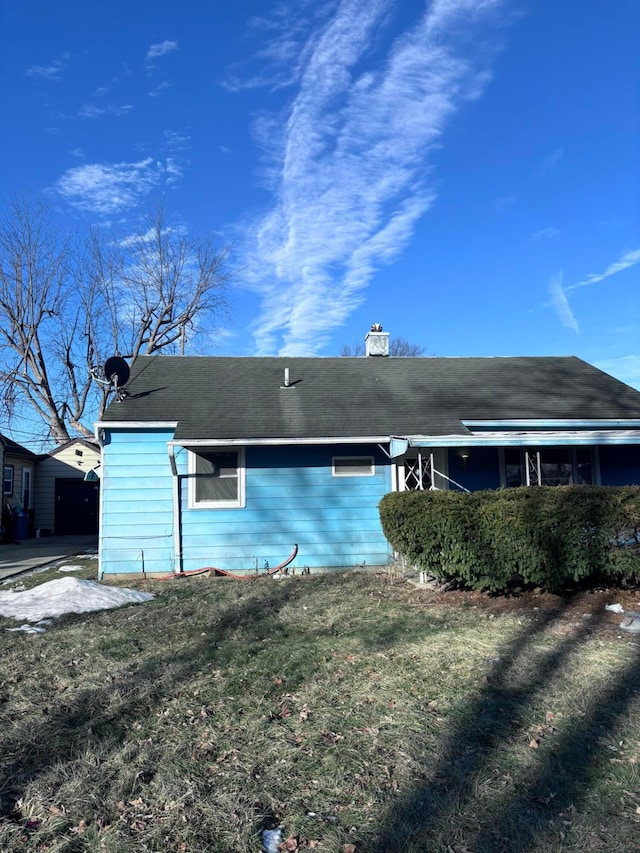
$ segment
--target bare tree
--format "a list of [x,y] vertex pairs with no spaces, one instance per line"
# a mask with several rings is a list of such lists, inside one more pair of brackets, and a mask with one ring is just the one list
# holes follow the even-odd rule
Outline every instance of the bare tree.
[[170,227],[160,206],[138,233],[118,242],[107,240],[95,230],[84,238],[67,236],[57,231],[49,206],[16,199],[0,218],[0,390],[6,414],[17,414],[25,405],[46,425],[50,437],[62,444],[74,435],[92,436],[91,422],[103,414],[109,390],[93,380],[109,355],[118,354],[128,358],[164,351],[183,352],[204,331],[210,333],[228,308],[227,249],[219,250],[210,239],[192,239],[183,228]]
[[[395,357],[418,357],[423,356],[425,352],[425,348],[417,344],[410,343],[405,337],[396,337],[389,340],[389,355]],[[345,357],[356,357],[365,355],[365,344],[359,342],[352,346],[348,345],[344,345],[341,350],[340,356]]]

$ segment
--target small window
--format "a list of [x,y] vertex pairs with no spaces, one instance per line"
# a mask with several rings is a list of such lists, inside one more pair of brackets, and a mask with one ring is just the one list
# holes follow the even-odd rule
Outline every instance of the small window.
[[332,475],[338,477],[374,476],[375,472],[374,460],[373,457],[334,457]]
[[14,469],[15,468],[11,465],[4,466],[3,479],[3,495],[13,495]]
[[204,449],[191,450],[189,457],[189,506],[201,508],[226,508],[241,507],[245,505],[244,485],[245,477],[243,450]]

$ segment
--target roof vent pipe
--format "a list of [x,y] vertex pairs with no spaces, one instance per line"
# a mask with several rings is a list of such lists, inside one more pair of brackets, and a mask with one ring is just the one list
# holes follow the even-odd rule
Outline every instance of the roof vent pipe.
[[283,389],[293,387],[291,384],[290,379],[290,371],[288,367],[284,367],[284,381],[283,385],[279,386]]

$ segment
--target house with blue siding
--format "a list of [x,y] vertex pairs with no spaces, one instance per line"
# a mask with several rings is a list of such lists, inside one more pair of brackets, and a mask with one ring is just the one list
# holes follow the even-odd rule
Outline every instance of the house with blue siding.
[[101,574],[180,574],[211,566],[234,572],[264,571],[280,563],[298,546],[293,568],[312,571],[389,565],[394,556],[381,528],[377,505],[384,494],[398,489],[461,489],[466,491],[540,485],[591,484],[616,485],[640,483],[640,393],[576,357],[446,358],[395,358],[388,355],[388,334],[375,325],[366,337],[366,356],[352,358],[141,356],[131,365],[129,382],[95,427],[102,450],[99,547]]

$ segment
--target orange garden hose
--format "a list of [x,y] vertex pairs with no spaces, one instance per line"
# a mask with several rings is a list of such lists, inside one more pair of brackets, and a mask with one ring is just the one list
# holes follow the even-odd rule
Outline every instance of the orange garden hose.
[[289,557],[277,566],[261,573],[245,574],[240,574],[215,567],[205,567],[194,570],[177,572],[167,575],[154,578],[156,580],[168,580],[207,573],[216,576],[221,576],[241,580],[250,580],[262,577],[273,575],[287,566],[294,560],[298,552],[298,545],[294,544],[293,550]]

